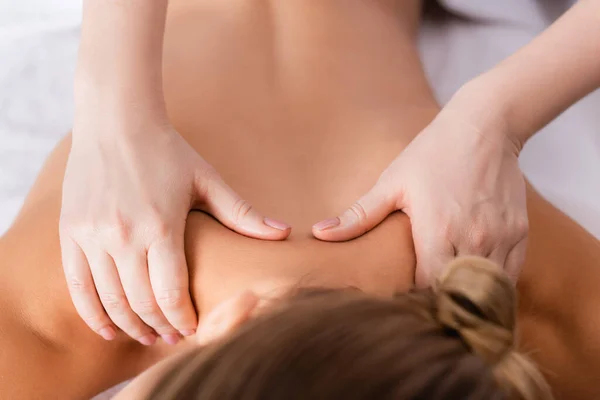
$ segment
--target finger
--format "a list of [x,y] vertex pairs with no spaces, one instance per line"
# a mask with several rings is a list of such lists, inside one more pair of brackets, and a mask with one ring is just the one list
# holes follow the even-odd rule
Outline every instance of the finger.
[[172,236],[168,239],[152,244],[148,251],[148,262],[150,282],[158,305],[168,322],[184,336],[188,336],[194,333],[197,327],[197,314],[192,302],[189,289],[189,275],[184,251],[183,232]]
[[115,324],[128,335],[145,345],[152,345],[156,340],[156,336],[150,328],[134,313],[129,304],[126,297],[115,265],[111,256],[103,251],[92,251],[88,250],[87,253],[95,285],[101,302],[108,315]]
[[241,234],[256,238],[270,240],[282,240],[288,237],[291,231],[291,227],[284,223],[270,218],[266,218],[255,210],[250,203],[243,199],[218,176],[214,176],[204,182],[198,183],[198,186],[204,186],[206,190],[199,190],[200,193],[204,193],[200,207],[203,210],[209,213],[226,226],[231,229]]
[[512,249],[508,254],[505,261],[504,268],[510,279],[515,283],[517,282],[522,270],[526,257],[527,248],[528,240],[526,236],[525,238],[518,242]]
[[93,279],[86,256],[79,246],[71,237],[61,234],[60,241],[62,253],[63,267],[70,295],[74,305],[78,313],[88,326],[94,331],[107,340],[113,340],[116,336],[116,330],[104,309],[97,294]]
[[338,217],[321,221],[313,226],[312,231],[314,236],[319,239],[329,241],[341,241],[353,239],[367,232],[376,226],[390,214],[398,209],[396,200],[390,194],[390,190],[378,182],[373,188]]
[[179,340],[179,334],[169,323],[156,302],[149,277],[146,251],[142,252],[129,252],[118,258],[117,268],[122,285],[127,299],[132,309],[141,319],[145,324],[152,328],[169,344],[176,344]]
[[432,235],[424,237],[417,236],[419,232],[415,229],[416,224],[413,224],[413,234],[417,264],[415,272],[415,286],[418,288],[426,288],[432,286],[437,278],[441,276],[446,267],[456,256],[456,250],[453,244],[447,239],[441,235],[436,236]]

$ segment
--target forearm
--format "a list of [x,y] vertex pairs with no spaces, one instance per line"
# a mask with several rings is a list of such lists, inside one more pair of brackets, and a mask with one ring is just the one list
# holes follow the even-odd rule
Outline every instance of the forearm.
[[577,4],[543,33],[522,49],[490,71],[475,79],[467,90],[479,92],[476,96],[485,98],[482,102],[488,110],[483,113],[500,111],[508,133],[519,148],[536,132],[574,103],[600,86],[600,0],[581,0]]
[[168,0],[85,0],[84,4],[82,30],[75,85],[76,107],[97,109],[111,107],[114,112],[130,112],[131,108],[124,105],[147,109],[160,113],[164,112],[164,102],[162,90],[162,46],[166,13]]

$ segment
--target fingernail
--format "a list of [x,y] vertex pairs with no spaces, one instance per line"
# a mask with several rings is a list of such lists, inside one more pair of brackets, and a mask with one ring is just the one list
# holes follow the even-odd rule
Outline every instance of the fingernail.
[[290,226],[284,223],[268,218],[264,218],[264,223],[269,226],[276,229],[284,231],[290,228]]
[[319,231],[321,231],[329,229],[337,226],[340,225],[340,219],[336,217],[336,218],[327,219],[319,222],[317,224],[313,225],[313,228]]
[[99,330],[99,332],[98,332],[104,339],[109,341],[114,339],[116,337],[116,333],[115,329],[110,326],[108,326]]
[[157,338],[157,336],[153,334],[148,334],[137,340],[140,342],[140,343],[146,346],[150,346],[154,344],[156,342]]
[[179,335],[175,334],[164,334],[166,335],[161,335],[162,339],[167,343],[171,345],[173,345],[177,344],[180,340],[180,339]]
[[189,329],[191,330],[180,330],[180,333],[184,336],[191,336],[195,334],[195,330]]

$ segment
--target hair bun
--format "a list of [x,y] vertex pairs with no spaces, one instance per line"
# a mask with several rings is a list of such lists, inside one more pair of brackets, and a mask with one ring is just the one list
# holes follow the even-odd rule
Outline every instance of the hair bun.
[[470,348],[477,354],[493,365],[497,364],[514,348],[515,338],[516,310],[516,291],[508,276],[497,266],[492,262],[483,258],[471,256],[457,258],[449,264],[442,276],[438,279],[434,288],[437,296],[437,320],[445,327],[456,331]]

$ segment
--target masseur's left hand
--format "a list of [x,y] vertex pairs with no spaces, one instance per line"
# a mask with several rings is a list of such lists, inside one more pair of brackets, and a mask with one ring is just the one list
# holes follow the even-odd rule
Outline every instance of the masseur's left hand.
[[477,255],[486,257],[505,267],[508,274],[516,281],[525,257],[528,225],[524,179],[518,165],[518,155],[521,145],[507,134],[504,121],[489,110],[483,109],[477,99],[462,89],[438,115],[383,172],[374,187],[339,217],[320,222],[313,227],[313,234],[321,240],[332,241],[349,240],[368,232],[394,211],[401,210],[410,217],[417,260],[415,282],[418,287],[429,286],[449,260],[458,255]]

